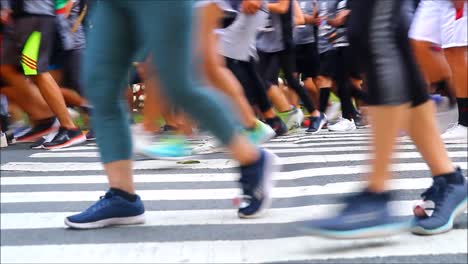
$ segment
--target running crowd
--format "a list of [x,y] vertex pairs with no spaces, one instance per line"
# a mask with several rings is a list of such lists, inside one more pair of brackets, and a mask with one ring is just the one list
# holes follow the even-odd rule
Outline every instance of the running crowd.
[[[110,186],[105,196],[83,212],[65,219],[66,226],[79,229],[99,228],[111,225],[145,223],[144,205],[136,193],[132,177],[132,155],[137,153],[156,159],[171,159],[212,152],[224,147],[240,165],[239,185],[243,194],[237,213],[240,218],[258,217],[270,206],[274,175],[280,163],[275,154],[258,146],[277,136],[292,135],[303,126],[307,133],[316,134],[325,129],[335,132],[345,132],[371,126],[374,148],[368,187],[346,200],[346,206],[332,218],[311,220],[301,227],[310,234],[338,238],[353,238],[390,234],[410,228],[417,234],[437,234],[450,230],[457,215],[465,211],[467,200],[466,180],[460,169],[453,167],[442,140],[468,140],[467,37],[467,0],[449,0],[201,0],[195,1],[1,0],[1,54],[0,89],[2,108],[2,147],[19,142],[30,142],[32,148],[51,149],[64,148],[96,139]],[[402,222],[392,215],[387,205],[391,199],[386,189],[395,137],[406,134],[412,139],[431,170],[433,186],[422,194],[423,202],[414,208],[415,217],[412,223]],[[458,122],[440,136],[435,119],[436,111],[446,111],[458,107]],[[197,147],[190,146],[190,139],[207,132],[217,138]],[[144,98],[141,123],[132,125],[134,102]],[[76,115],[80,115],[80,122],[89,128],[86,134],[76,124]],[[24,123],[23,112],[27,115],[29,124]]]

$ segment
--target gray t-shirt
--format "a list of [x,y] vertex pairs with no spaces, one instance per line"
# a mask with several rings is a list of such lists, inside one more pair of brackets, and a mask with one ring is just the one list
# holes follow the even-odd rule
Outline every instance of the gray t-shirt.
[[265,9],[262,9],[253,15],[249,15],[239,12],[234,22],[227,28],[216,30],[220,37],[219,42],[220,54],[226,57],[243,61],[249,61],[250,57],[255,57],[255,48],[256,37],[259,29],[264,28],[267,22],[267,18],[269,14]]
[[318,28],[318,48],[319,54],[321,54],[333,49],[333,45],[329,42],[329,37],[334,33],[335,29],[329,25],[328,25],[326,20],[329,15],[329,5],[332,3],[328,0],[318,0],[318,14],[321,19],[321,23]]
[[[329,39],[333,46],[337,48],[340,47],[344,47],[349,46],[349,44],[347,36],[347,25],[345,24],[336,28],[334,33]],[[335,0],[330,2],[329,6],[329,10],[330,16],[328,17],[334,18],[340,12],[346,9],[347,7],[347,0]]]
[[42,15],[55,16],[55,0],[22,0],[23,2],[23,9],[24,13],[28,14],[37,15]]
[[[305,44],[314,43],[315,41],[314,30],[314,26],[309,24],[307,25],[303,25],[295,26],[293,33],[294,41],[294,43],[299,45],[301,44]],[[314,2],[310,0],[298,0],[299,5],[303,13],[308,15],[312,15],[314,7]]]
[[[257,37],[257,42],[256,46],[259,51],[268,52],[277,52],[281,51],[285,49],[285,44],[284,46],[282,27],[281,22],[281,18],[280,14],[270,13],[269,17],[267,18],[267,22],[266,26],[261,29]],[[279,1],[278,0],[267,0],[271,3],[275,3]]]
[[[80,23],[77,28],[75,32],[72,32],[73,44],[73,49],[84,49],[86,43],[84,29],[82,23]],[[80,1],[84,1],[82,0],[73,0],[73,6],[69,15],[68,19],[70,26],[70,30],[74,25],[77,20],[78,20],[81,13],[80,6]]]

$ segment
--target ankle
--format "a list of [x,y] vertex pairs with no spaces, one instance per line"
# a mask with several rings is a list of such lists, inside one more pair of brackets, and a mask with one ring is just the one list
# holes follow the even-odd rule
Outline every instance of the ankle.
[[114,188],[112,187],[108,190],[110,191],[116,195],[121,197],[128,201],[132,202],[136,201],[137,197],[137,195],[133,192],[128,192],[118,188]]

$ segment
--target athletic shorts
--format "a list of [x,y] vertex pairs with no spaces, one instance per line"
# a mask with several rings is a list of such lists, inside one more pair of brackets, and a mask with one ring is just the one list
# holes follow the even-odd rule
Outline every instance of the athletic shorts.
[[320,66],[319,75],[321,76],[328,77],[332,79],[334,79],[336,75],[336,50],[330,50],[328,51],[323,53],[319,55],[320,61]]
[[301,79],[304,80],[308,78],[314,78],[318,76],[319,71],[320,61],[317,49],[315,43],[304,44],[296,45],[295,53],[296,59],[296,68],[297,72],[301,74]]
[[414,17],[409,33],[409,37],[415,40],[431,42],[444,48],[464,46],[467,46],[467,5],[466,1],[463,9],[457,11],[451,1],[429,0],[422,0],[419,4]]
[[56,29],[55,17],[49,16],[42,16],[28,15],[15,18],[11,30],[5,34],[2,42],[1,63],[7,65],[21,65],[23,70],[26,75],[36,75],[40,73],[47,72],[54,49]]

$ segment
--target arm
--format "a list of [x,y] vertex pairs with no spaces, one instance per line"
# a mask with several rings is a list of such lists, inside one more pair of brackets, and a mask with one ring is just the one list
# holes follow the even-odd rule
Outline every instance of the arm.
[[458,10],[462,8],[463,8],[464,5],[467,0],[452,0],[453,3],[456,9]]
[[294,19],[295,25],[303,25],[305,24],[305,20],[304,15],[297,1],[298,0],[293,0],[294,15]]
[[350,13],[350,10],[343,10],[337,14],[335,18],[328,18],[327,21],[328,24],[334,27],[338,27],[343,25],[346,21],[347,17]]
[[260,0],[243,0],[241,6],[241,12],[248,14],[254,14],[260,9],[262,5],[262,1]]
[[268,3],[267,6],[268,10],[273,13],[284,14],[289,10],[289,5],[291,0],[280,0],[276,3]]
[[313,14],[309,14],[305,13],[304,12],[305,24],[309,24],[316,25],[320,22],[320,19],[318,17],[318,6],[316,1],[314,1],[314,7],[312,13]]
[[0,21],[2,24],[6,24],[10,23],[11,19],[11,16],[13,12],[11,9],[10,5],[9,0],[1,0],[1,7],[2,9],[0,11]]

